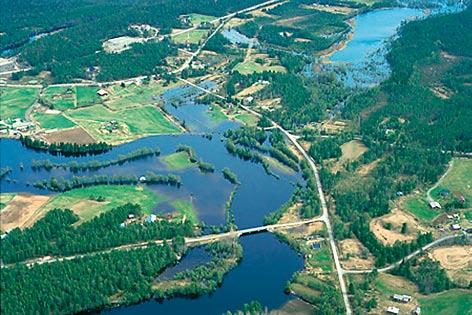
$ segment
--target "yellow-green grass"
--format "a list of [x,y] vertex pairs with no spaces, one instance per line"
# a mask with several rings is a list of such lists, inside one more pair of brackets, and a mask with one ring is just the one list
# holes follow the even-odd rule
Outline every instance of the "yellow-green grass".
[[238,114],[234,117],[238,120],[244,123],[245,125],[250,126],[256,126],[258,122],[258,118],[251,114],[247,113],[241,113],[243,114]]
[[266,65],[262,65],[254,61],[250,60],[249,61],[238,63],[234,68],[235,71],[237,71],[242,74],[247,74],[258,73],[266,71],[281,72],[285,72],[286,70],[283,66],[277,65],[268,66]]
[[181,152],[172,153],[172,154],[162,157],[161,156],[161,161],[163,161],[166,165],[169,170],[182,170],[186,168],[190,167],[193,165],[190,160],[188,154],[185,152],[181,151]]
[[42,128],[49,129],[63,129],[70,128],[75,126],[77,125],[65,117],[61,114],[35,113],[33,116],[35,120],[39,123]]
[[46,104],[51,105],[53,109],[63,111],[69,109],[75,108],[75,87],[51,86],[45,89],[42,93],[42,97]]
[[171,203],[179,213],[192,223],[197,224],[199,221],[196,211],[193,205],[190,201],[184,200],[176,200]]
[[[472,160],[468,159],[456,158],[452,160],[452,168],[448,170],[446,176],[442,178],[436,188],[431,193],[432,197],[441,203],[442,198],[439,194],[442,190],[447,189],[452,193],[464,196],[466,200],[470,203],[472,202]],[[404,204],[406,209],[418,218],[424,221],[431,221],[443,212],[443,211],[431,209],[425,196],[409,196]]]
[[313,303],[319,300],[320,292],[311,288],[308,287],[302,284],[296,283],[292,283],[289,285],[290,291],[291,291],[296,295],[303,299],[303,300],[308,301]]
[[77,107],[82,107],[87,106],[101,102],[101,98],[97,94],[97,90],[98,92],[99,88],[94,86],[77,86],[76,89]]
[[2,120],[18,118],[25,118],[25,114],[28,108],[32,106],[38,98],[39,92],[39,88],[22,88],[4,87],[0,87],[0,119]]
[[193,44],[197,44],[202,42],[207,35],[209,31],[204,29],[196,29],[172,37],[172,39],[175,43],[180,44],[188,44],[186,43]]
[[0,210],[2,209],[14,198],[16,194],[12,193],[0,193]]
[[310,254],[312,255],[310,259],[310,264],[316,266],[320,268],[324,271],[332,271],[333,269],[330,250],[328,248],[326,244],[327,243],[323,243],[321,249],[315,250],[310,250]]
[[453,289],[448,291],[423,297],[418,298],[419,303],[422,311],[422,314],[427,315],[440,315],[445,314],[464,315],[468,315],[472,314],[472,291],[468,290]]
[[386,296],[390,296],[394,294],[398,294],[400,291],[411,296],[415,295],[418,291],[416,285],[410,281],[405,278],[398,276],[387,274],[380,274],[375,280],[374,284],[377,291]]
[[172,83],[166,86],[159,83],[153,82],[147,85],[137,85],[133,84],[123,88],[119,85],[113,86],[112,93],[109,97],[109,99],[106,103],[108,106],[114,109],[122,109],[138,105],[146,105],[158,102],[152,97],[158,96],[167,90],[175,87],[182,84],[180,81],[177,83]]
[[216,17],[212,16],[199,14],[195,13],[190,13],[189,16],[190,23],[194,26],[207,22],[209,22],[216,19]]
[[[145,187],[139,186],[117,185],[100,185],[90,187],[74,189],[57,195],[54,197],[44,206],[40,210],[46,212],[56,208],[67,208],[72,210],[79,216],[81,221],[87,221],[100,214],[127,203],[139,204],[145,213],[150,213],[155,204],[164,199]],[[93,199],[98,197],[103,197],[106,199],[102,202],[98,202]]]
[[407,210],[420,220],[427,221],[431,221],[443,212],[438,210],[430,208],[426,199],[422,199],[415,196],[412,196],[407,199],[404,204],[405,209]]
[[457,158],[452,160],[452,168],[447,172],[446,176],[442,179],[440,183],[432,192],[433,198],[438,198],[440,190],[446,189],[454,193],[462,195],[470,202],[472,202],[472,159],[465,159]]
[[[181,132],[179,128],[165,117],[162,112],[152,105],[143,106],[116,111],[112,111],[101,105],[95,105],[68,112],[67,116],[89,132],[95,139],[112,143],[119,143],[132,140],[147,135],[170,134],[177,134]],[[119,132],[111,133],[105,132],[102,127],[113,120],[121,126],[125,126],[125,130]]]
[[209,117],[212,122],[219,123],[226,120],[227,118],[227,117],[223,112],[221,107],[217,105],[211,105],[210,107],[209,105],[208,113]]
[[284,173],[289,174],[294,174],[294,170],[293,170],[289,167],[283,164],[277,160],[273,158],[268,156],[264,156],[264,160],[266,160],[272,168],[274,168]]

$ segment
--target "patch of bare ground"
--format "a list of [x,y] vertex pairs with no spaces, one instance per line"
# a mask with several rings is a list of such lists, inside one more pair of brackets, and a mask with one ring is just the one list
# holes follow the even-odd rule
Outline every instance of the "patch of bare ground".
[[300,299],[293,299],[284,304],[280,309],[270,311],[269,315],[300,315],[313,314],[314,311],[314,307],[310,304]]
[[357,10],[354,9],[349,7],[337,6],[329,5],[317,4],[313,4],[311,5],[302,5],[303,8],[321,11],[338,14],[343,14],[347,15]]
[[265,109],[270,111],[278,107],[280,107],[281,98],[276,98],[272,99],[267,99],[259,101],[259,104],[262,109]]
[[374,258],[364,246],[356,239],[350,238],[351,239],[346,239],[339,242],[339,246],[340,252],[342,258],[341,263],[343,268],[350,269],[368,269],[374,267]]
[[286,223],[295,222],[300,220],[299,214],[299,210],[302,204],[300,203],[296,203],[287,209],[287,210],[282,216],[278,222],[279,223]]
[[342,155],[341,159],[346,161],[350,161],[358,159],[361,155],[365,153],[368,149],[361,141],[357,140],[352,140],[350,141],[345,143],[341,145]]
[[299,42],[304,43],[311,42],[311,40],[306,38],[295,38],[294,40],[295,42]]
[[289,18],[285,19],[282,19],[278,21],[275,23],[276,25],[289,26],[293,26],[294,23],[300,22],[306,19],[308,17],[304,16],[297,16]]
[[370,163],[363,165],[362,165],[358,168],[357,173],[362,176],[366,176],[367,175],[378,165],[381,160],[382,159],[376,159]]
[[87,133],[84,129],[79,126],[72,128],[54,131],[46,133],[41,136],[44,140],[51,143],[58,142],[70,143],[83,144],[88,144],[96,142],[94,138]]
[[334,120],[335,121],[329,120],[324,120],[317,127],[321,133],[328,134],[337,134],[341,132],[347,128],[347,122]]
[[38,211],[43,205],[47,203],[50,198],[49,196],[25,194],[18,194],[13,198],[1,212],[0,217],[0,225],[2,231],[8,231],[17,228],[22,228],[30,226],[45,214],[40,211]]
[[442,85],[436,85],[430,88],[430,89],[433,93],[436,96],[442,99],[449,99],[452,95],[453,93],[449,89]]
[[[418,220],[411,215],[404,212],[396,208],[389,214],[373,219],[370,224],[370,228],[380,242],[381,241],[384,245],[391,245],[398,241],[403,242],[415,240],[418,232],[425,232],[429,231],[425,227],[421,226]],[[403,223],[407,223],[407,232],[403,234],[401,231]]]
[[462,246],[453,246],[437,248],[429,253],[429,257],[439,262],[441,266],[445,269],[448,275],[452,280],[458,284],[467,286],[472,280],[472,245],[466,245]]
[[245,97],[254,94],[263,89],[267,85],[259,84],[256,83],[242,90],[238,93],[237,92],[236,97]]

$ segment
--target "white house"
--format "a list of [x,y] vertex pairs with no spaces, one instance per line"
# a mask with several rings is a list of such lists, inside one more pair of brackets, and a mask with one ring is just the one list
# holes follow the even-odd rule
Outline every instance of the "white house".
[[437,202],[435,201],[431,201],[429,204],[430,208],[433,209],[441,209],[441,205]]
[[387,307],[387,308],[386,312],[390,314],[399,314],[399,310],[400,312],[399,308],[391,306]]

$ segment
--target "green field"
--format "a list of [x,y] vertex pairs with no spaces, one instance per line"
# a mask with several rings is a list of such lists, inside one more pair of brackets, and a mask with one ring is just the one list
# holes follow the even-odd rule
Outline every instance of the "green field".
[[463,195],[468,202],[472,201],[472,159],[463,159],[457,158],[452,160],[452,168],[447,174],[441,181],[439,185],[432,192],[433,199],[439,198],[439,192],[444,189],[446,189],[455,194]]
[[440,315],[445,314],[464,315],[468,315],[472,314],[472,292],[469,290],[463,290],[455,289],[444,292],[438,294],[434,294],[426,297],[422,297],[418,298],[422,310],[422,314],[427,315]]
[[[118,206],[128,203],[133,203],[141,205],[145,213],[150,213],[154,205],[161,201],[162,197],[157,195],[147,188],[140,186],[114,185],[102,185],[76,189],[59,194],[49,201],[40,211],[49,211],[55,208],[68,208],[74,211],[81,219],[81,221],[86,221],[102,213],[110,210]],[[105,197],[104,202],[98,202],[93,199],[99,196]]]
[[101,98],[97,95],[98,87],[89,86],[77,86],[76,89],[77,107],[81,107],[88,106],[97,103],[101,102]]
[[188,154],[185,152],[178,152],[162,157],[161,159],[166,165],[168,169],[173,170],[180,170],[193,166],[193,165],[189,159]]
[[[472,203],[472,160],[457,158],[452,160],[452,168],[447,173],[445,177],[441,179],[436,188],[431,191],[431,196],[443,206],[449,201],[459,195],[464,196],[469,205]],[[404,207],[410,212],[418,218],[424,221],[431,221],[444,211],[430,209],[426,196],[409,196],[405,202]],[[444,190],[448,190],[452,195],[444,198],[438,193]]]
[[198,220],[197,214],[194,207],[192,203],[186,200],[176,200],[171,203],[181,215],[186,217],[186,220],[190,220],[191,222],[195,224],[199,223],[199,218]]
[[169,89],[177,86],[182,84],[180,82],[176,83],[172,83],[166,86],[158,83],[153,82],[147,85],[130,85],[124,88],[118,85],[112,87],[112,92],[107,99],[106,103],[109,107],[118,110],[126,108],[131,106],[135,106],[139,104],[146,105],[158,102],[155,98],[161,94],[165,91]]
[[2,120],[18,118],[25,118],[25,114],[28,108],[32,106],[38,97],[39,93],[39,88],[18,88],[2,87],[0,90],[0,119]]
[[33,116],[35,120],[39,123],[42,128],[49,129],[56,129],[54,128],[63,129],[70,128],[76,126],[73,122],[68,119],[61,114],[51,114],[39,113],[35,113]]
[[209,117],[212,122],[217,123],[221,123],[221,122],[226,120],[227,118],[227,116],[222,112],[222,108],[220,106],[216,105],[210,105],[207,112]]
[[[95,105],[68,112],[67,116],[85,129],[97,139],[114,144],[129,141],[146,135],[169,134],[176,134],[180,133],[180,129],[173,123],[166,118],[158,109],[151,105],[143,106],[116,111],[112,111],[101,105]],[[111,121],[116,121],[120,126],[119,130],[113,132],[109,132],[104,129],[104,126]]]
[[204,15],[200,14],[192,13],[193,14],[189,14],[189,19],[192,25],[194,26],[198,25],[202,23],[209,22],[217,18],[213,16]]
[[238,64],[234,67],[234,70],[244,75],[247,74],[258,73],[266,71],[281,72],[286,72],[286,70],[283,66],[277,65],[268,66],[266,65],[262,65],[254,61],[245,61],[247,62],[242,62]]
[[247,113],[241,113],[243,114],[238,114],[234,117],[238,120],[244,123],[245,125],[250,126],[256,126],[258,122],[258,118],[251,114]]
[[178,44],[188,44],[186,43],[193,44],[197,44],[202,42],[206,37],[209,31],[204,29],[196,29],[191,31],[174,36],[172,38],[173,41]]
[[421,199],[417,197],[411,197],[405,201],[404,205],[406,209],[416,217],[421,220],[426,221],[431,221],[443,212],[438,210],[430,208],[426,199]]
[[75,87],[50,86],[45,89],[42,93],[42,99],[50,108],[62,111],[69,109],[75,108],[75,103],[76,99],[75,92]]

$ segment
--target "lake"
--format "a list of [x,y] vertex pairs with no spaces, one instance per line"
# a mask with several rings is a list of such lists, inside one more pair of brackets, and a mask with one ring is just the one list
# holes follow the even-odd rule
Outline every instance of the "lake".
[[367,87],[375,85],[386,79],[390,73],[388,63],[385,57],[388,47],[388,41],[397,33],[397,29],[401,26],[402,22],[422,17],[423,13],[422,10],[409,8],[391,8],[375,10],[355,17],[355,26],[353,36],[344,48],[331,55],[329,59],[337,69],[346,72],[338,77],[347,85],[353,87]]

